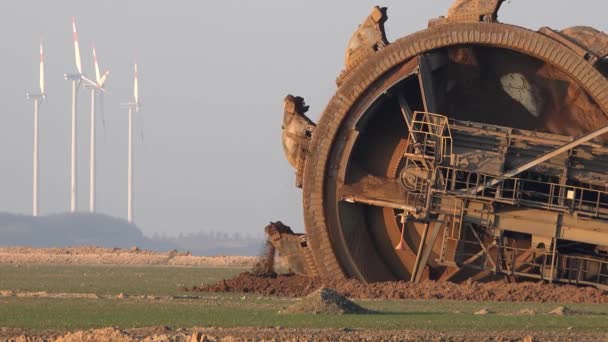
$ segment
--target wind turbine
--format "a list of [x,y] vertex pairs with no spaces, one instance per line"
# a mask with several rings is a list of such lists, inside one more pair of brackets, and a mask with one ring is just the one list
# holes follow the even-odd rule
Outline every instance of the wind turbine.
[[89,84],[88,87],[91,91],[91,107],[90,130],[90,186],[89,209],[91,213],[95,212],[96,192],[96,101],[97,95],[102,96],[106,91],[104,87],[110,72],[108,69],[103,75],[101,75],[95,47],[93,45],[93,53],[95,72],[95,76],[96,76],[94,84]]
[[27,93],[26,95],[27,99],[34,102],[34,129],[33,162],[33,183],[32,212],[33,216],[39,216],[39,200],[38,196],[39,180],[39,109],[46,96],[45,85],[44,51],[42,40],[41,38],[40,47],[40,60],[39,83],[39,93]]
[[134,65],[134,77],[133,96],[132,101],[122,105],[128,109],[128,201],[127,216],[128,222],[133,223],[134,221],[133,209],[134,201],[134,160],[133,137],[133,118],[134,112],[138,112],[140,107],[139,90],[139,76],[137,62]]
[[72,22],[74,46],[76,73],[68,74],[63,75],[65,79],[72,82],[71,125],[71,169],[70,192],[70,212],[74,213],[77,209],[77,157],[77,95],[82,81],[92,84],[95,84],[84,76],[82,69],[82,63],[76,26],[74,17],[72,17]]

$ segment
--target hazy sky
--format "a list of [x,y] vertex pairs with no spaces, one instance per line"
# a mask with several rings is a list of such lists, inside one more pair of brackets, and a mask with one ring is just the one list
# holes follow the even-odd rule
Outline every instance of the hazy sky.
[[[315,120],[335,90],[335,78],[342,69],[345,47],[351,34],[376,4],[389,7],[388,35],[391,40],[426,27],[427,20],[445,13],[452,0],[396,0],[380,2],[363,0],[303,1],[271,0],[174,1],[128,0],[84,1],[43,1],[3,1],[0,13],[0,106],[3,123],[0,127],[0,211],[27,214],[31,213],[32,133],[33,105],[25,100],[25,92],[37,88],[39,35],[43,33],[46,46],[48,100],[43,104],[41,118],[41,163],[40,208],[43,215],[64,212],[69,208],[70,84],[63,80],[63,74],[74,70],[70,17],[76,16],[86,75],[93,75],[91,45],[95,40],[102,69],[111,68],[103,129],[99,115],[98,136],[98,211],[120,217],[126,217],[127,135],[126,111],[118,105],[130,99],[132,67],[135,56],[140,66],[143,107],[137,118],[136,167],[136,221],[145,233],[178,233],[212,229],[258,233],[269,220],[282,220],[299,231],[303,229],[300,191],[294,188],[293,171],[283,157],[280,138],[283,97],[288,93],[304,96],[311,107],[311,116]],[[559,28],[584,24],[606,31],[606,4],[597,0],[513,0],[503,6],[501,21],[537,29],[541,25]],[[79,112],[79,208],[88,209],[89,93],[81,90]]]

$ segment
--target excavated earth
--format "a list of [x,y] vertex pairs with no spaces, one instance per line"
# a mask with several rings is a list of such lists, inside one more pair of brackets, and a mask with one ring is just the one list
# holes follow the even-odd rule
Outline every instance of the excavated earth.
[[418,284],[414,284],[406,282],[392,282],[369,284],[365,284],[355,280],[327,281],[295,275],[281,275],[257,276],[246,271],[229,280],[224,280],[212,285],[197,287],[189,290],[196,291],[218,293],[222,292],[251,293],[269,296],[292,297],[304,297],[323,287],[331,288],[349,298],[360,299],[398,299],[489,301],[516,302],[547,302],[570,303],[608,303],[608,292],[594,288],[526,282],[522,283],[491,282],[487,283],[470,283],[458,284],[446,282],[425,282]]
[[245,341],[441,341],[445,342],[476,341],[482,342],[497,341],[507,342],[514,341],[595,341],[602,340],[608,336],[604,334],[558,333],[549,333],[537,332],[531,333],[505,332],[465,332],[445,333],[429,331],[368,331],[349,329],[287,329],[279,327],[271,328],[232,328],[228,329],[214,328],[174,329],[167,327],[154,327],[141,329],[122,330],[117,328],[108,328],[66,333],[43,332],[35,333],[25,333],[0,329],[0,341],[33,342],[59,341],[64,342],[132,342],[136,341],[159,342],[222,342]]
[[322,288],[305,297],[300,299],[299,301],[279,313],[286,314],[296,314],[300,313],[321,314],[370,314],[375,312],[364,308],[346,298],[332,289]]
[[140,249],[136,247],[129,249],[116,248],[112,249],[88,246],[83,247],[47,248],[17,247],[0,247],[0,264],[17,265],[37,264],[42,265],[113,265],[136,266],[179,266],[202,267],[251,267],[259,261],[259,257],[233,256],[217,256],[213,257],[203,256],[194,256],[187,252],[180,252],[175,250],[166,252],[157,252]]

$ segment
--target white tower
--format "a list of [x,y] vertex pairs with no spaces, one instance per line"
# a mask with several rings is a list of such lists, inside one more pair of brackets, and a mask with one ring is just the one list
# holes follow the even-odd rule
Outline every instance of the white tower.
[[93,47],[93,53],[95,72],[95,80],[94,84],[89,84],[88,87],[91,92],[91,107],[90,130],[90,180],[89,187],[90,191],[89,196],[89,211],[93,214],[96,210],[96,102],[97,96],[104,96],[105,91],[105,84],[109,75],[109,70],[102,75],[101,75],[95,47]]
[[130,223],[134,223],[134,158],[133,135],[134,123],[133,125],[134,114],[139,111],[140,106],[139,91],[139,82],[138,67],[136,63],[134,66],[134,79],[133,98],[131,102],[122,105],[128,109],[128,171],[127,204],[127,218]]
[[33,183],[32,206],[32,216],[39,216],[39,198],[38,194],[39,190],[39,111],[41,103],[43,102],[46,96],[45,85],[44,51],[42,41],[40,43],[40,60],[39,83],[39,93],[27,93],[26,95],[27,99],[34,102],[34,131],[33,154]]

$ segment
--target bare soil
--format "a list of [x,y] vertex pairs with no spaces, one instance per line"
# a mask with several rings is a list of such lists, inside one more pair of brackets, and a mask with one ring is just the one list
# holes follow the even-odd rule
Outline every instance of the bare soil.
[[358,299],[404,299],[437,300],[493,301],[510,302],[545,302],[568,303],[608,303],[608,292],[589,287],[581,287],[536,283],[511,283],[499,282],[458,284],[446,282],[425,282],[418,284],[414,284],[406,282],[393,282],[366,284],[353,280],[336,281],[311,278],[295,275],[286,275],[258,276],[245,272],[232,279],[221,281],[215,284],[189,289],[195,291],[217,293],[221,292],[252,293],[268,296],[293,297],[301,297],[306,296],[321,288],[325,287],[333,289],[347,297]]
[[332,289],[322,288],[299,300],[298,302],[283,310],[279,313],[286,314],[296,314],[300,313],[317,314],[369,314],[373,312],[362,307],[343,296]]
[[142,250],[136,247],[129,249],[111,249],[95,247],[44,248],[18,247],[0,247],[0,264],[13,264],[22,265],[26,264],[55,265],[141,265],[211,267],[252,267],[260,259],[256,257],[224,256],[211,257],[193,256],[188,252],[169,251],[164,253]]
[[436,341],[455,342],[476,340],[480,342],[491,341],[552,341],[556,342],[567,341],[595,341],[608,339],[607,334],[555,333],[488,332],[472,332],[443,333],[428,331],[365,331],[349,329],[332,329],[328,330],[312,329],[285,329],[280,327],[270,328],[236,328],[224,329],[216,328],[172,329],[168,327],[155,327],[142,329],[123,330],[116,328],[108,328],[66,333],[45,332],[35,333],[24,333],[17,331],[4,329],[0,330],[0,341],[37,342],[57,341],[66,342],[121,342],[144,341],[182,342],[249,341],[378,341]]

